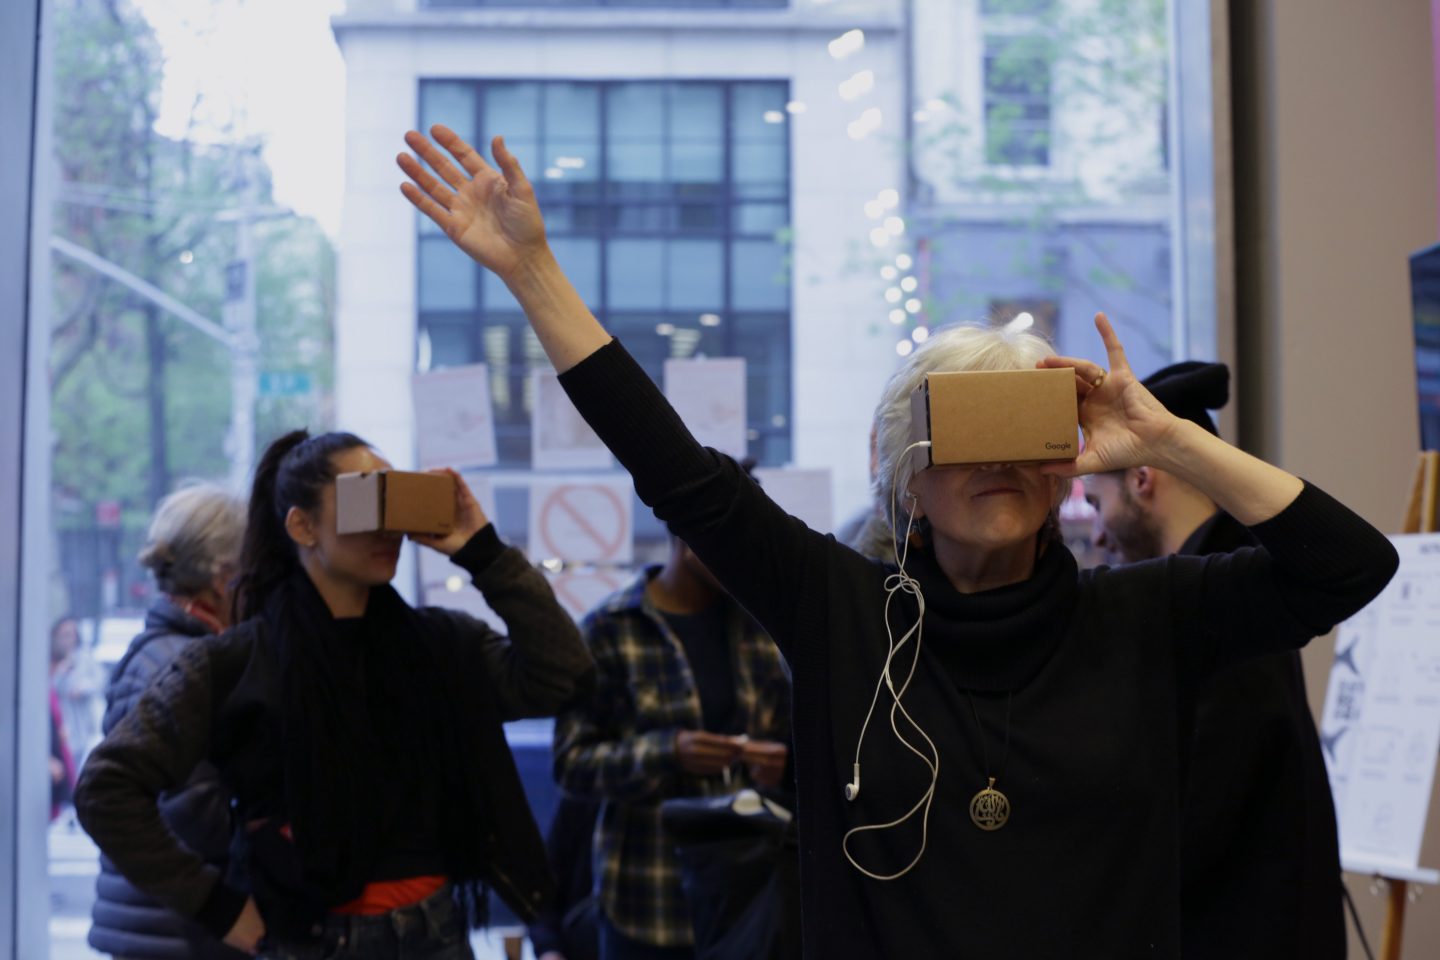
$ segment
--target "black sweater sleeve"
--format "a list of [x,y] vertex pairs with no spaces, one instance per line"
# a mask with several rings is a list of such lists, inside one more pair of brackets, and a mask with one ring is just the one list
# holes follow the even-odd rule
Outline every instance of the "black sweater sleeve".
[[733,459],[699,444],[647,374],[615,339],[560,376],[560,381],[578,410],[634,479],[637,494],[672,531],[688,544],[742,606],[764,626],[794,665],[794,596],[802,590],[818,588],[805,579],[824,576],[825,564],[818,560],[825,551],[849,551],[831,538],[815,532],[773,503]]
[[471,662],[478,658],[479,666],[489,678],[502,720],[550,716],[590,690],[594,682],[594,663],[573,619],[557,600],[547,580],[518,549],[504,545],[491,525],[485,526],[452,557],[452,561],[466,571],[491,608],[503,619],[510,635],[501,635],[473,617],[449,611],[428,614],[449,616],[457,626],[462,658]]
[[1262,546],[1202,557],[1175,557],[1170,560],[1175,618],[1183,643],[1181,668],[1200,676],[1240,658],[1298,648],[1359,611],[1384,589],[1398,567],[1398,554],[1386,537],[1353,512],[1308,482],[1296,500],[1276,517],[1250,528]]

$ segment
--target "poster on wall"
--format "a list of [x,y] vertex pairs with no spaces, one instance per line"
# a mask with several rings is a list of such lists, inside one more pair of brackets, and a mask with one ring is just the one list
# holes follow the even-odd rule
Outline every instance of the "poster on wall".
[[614,467],[613,456],[572,404],[554,372],[549,370],[535,370],[532,374],[532,386],[534,402],[531,437],[532,441],[532,467],[537,470],[608,470]]
[[488,369],[483,363],[415,374],[412,385],[419,469],[438,467],[467,468],[493,466],[497,461],[495,430]]
[[664,367],[664,393],[699,443],[742,460],[747,454],[746,366],[743,358],[704,358],[700,359],[666,359]]
[[601,476],[538,480],[531,484],[528,538],[528,554],[537,562],[553,558],[572,564],[627,565],[633,561],[633,489],[630,479],[622,474]]
[[830,469],[796,468],[761,468],[754,469],[754,476],[771,500],[788,513],[800,519],[813,530],[823,533],[833,532],[834,527],[832,479]]
[[577,621],[593,610],[612,593],[629,583],[636,573],[630,568],[580,566],[546,574],[558,601]]
[[1319,733],[1335,800],[1340,836],[1342,864],[1346,870],[1437,883],[1440,872],[1419,865],[1420,849],[1429,808],[1440,743],[1440,603],[1440,534],[1392,536],[1401,561],[1396,577],[1372,603],[1340,627]]

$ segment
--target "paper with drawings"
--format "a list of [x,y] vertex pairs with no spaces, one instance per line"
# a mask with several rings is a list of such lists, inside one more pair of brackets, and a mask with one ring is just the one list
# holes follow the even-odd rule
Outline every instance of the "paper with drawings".
[[664,373],[665,395],[692,433],[700,443],[742,460],[747,452],[746,368],[744,358],[706,358],[702,359],[669,359],[665,361]]
[[1343,864],[1347,870],[1368,873],[1417,868],[1440,744],[1440,533],[1391,537],[1401,557],[1399,572],[1378,598],[1340,628],[1319,734],[1336,803]]

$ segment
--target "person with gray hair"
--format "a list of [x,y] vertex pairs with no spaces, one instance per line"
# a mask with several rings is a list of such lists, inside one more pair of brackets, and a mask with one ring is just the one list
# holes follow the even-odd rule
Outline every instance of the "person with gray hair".
[[[494,165],[450,129],[407,133],[402,193],[465,252],[499,277],[517,298],[573,404],[633,477],[637,493],[775,640],[791,666],[804,951],[807,957],[1174,957],[1180,955],[1180,789],[1185,767],[1183,728],[1198,683],[1227,662],[1301,645],[1361,609],[1394,576],[1398,556],[1386,537],[1319,489],[1226,443],[1166,410],[1133,374],[1118,336],[1102,313],[1095,321],[1109,364],[1055,355],[1042,339],[1013,331],[963,326],[939,332],[906,360],[887,386],[877,417],[877,486],[892,518],[896,565],[869,560],[783,511],[729,458],[698,443],[649,377],[589,311],[550,250],[534,189],[501,137],[491,142]],[[1048,464],[935,465],[911,472],[908,397],[927,371],[1037,368],[1072,369],[1085,448],[1074,461]],[[1258,547],[1084,572],[1053,533],[1057,503],[1073,476],[1145,464],[1180,474],[1253,532]]]
[[[226,490],[212,484],[195,483],[182,487],[159,502],[138,559],[151,573],[159,593],[147,612],[144,630],[135,638],[113,672],[106,694],[107,707],[102,726],[107,735],[133,707],[149,684],[195,639],[224,631],[231,622],[231,584],[236,574],[246,522],[244,502]],[[222,944],[197,923],[172,912],[136,889],[103,853],[88,943],[101,952],[132,960],[236,960],[246,955]],[[214,766],[203,761],[186,783],[163,798],[160,813],[172,832],[209,862],[223,867],[227,860],[231,834],[230,795]]]

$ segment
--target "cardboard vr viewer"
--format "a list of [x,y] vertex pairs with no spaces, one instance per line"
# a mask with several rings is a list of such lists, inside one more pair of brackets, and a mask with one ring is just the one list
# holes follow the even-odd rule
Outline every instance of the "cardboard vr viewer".
[[455,526],[455,481],[451,475],[391,470],[340,474],[336,480],[337,533],[344,534],[376,531],[394,533],[449,534]]
[[1029,463],[1073,460],[1078,455],[1078,412],[1075,373],[1069,368],[1022,370],[946,372],[930,373],[911,395],[912,428],[911,443],[929,439],[931,446],[913,450],[913,466],[916,472],[932,465],[954,465],[996,463]]

